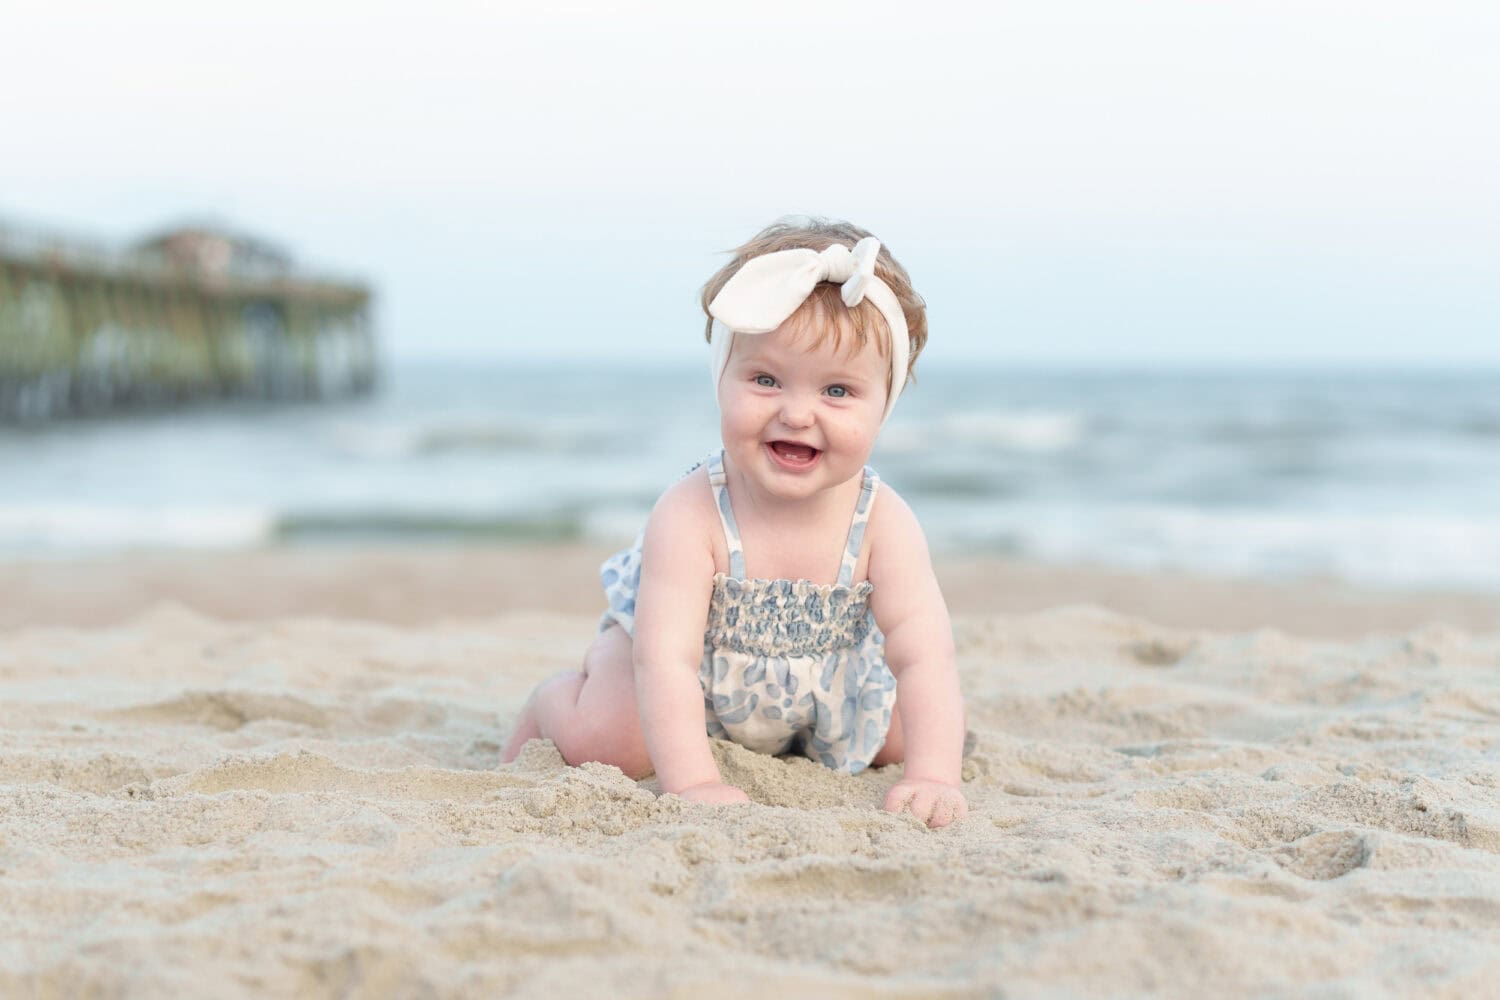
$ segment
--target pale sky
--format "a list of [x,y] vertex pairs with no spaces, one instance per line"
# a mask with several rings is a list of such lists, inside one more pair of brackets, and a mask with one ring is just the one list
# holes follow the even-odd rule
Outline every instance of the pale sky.
[[697,291],[727,249],[786,212],[845,217],[877,233],[906,265],[931,306],[930,359],[1066,364],[1500,363],[1500,7],[1487,3],[1154,2],[914,3],[576,4],[258,2],[227,13],[224,5],[143,0],[129,4],[0,0],[0,219],[121,241],[176,220],[217,219],[286,246],[307,263],[366,277],[377,286],[383,342],[395,356],[573,357],[623,353],[685,362],[705,359]]

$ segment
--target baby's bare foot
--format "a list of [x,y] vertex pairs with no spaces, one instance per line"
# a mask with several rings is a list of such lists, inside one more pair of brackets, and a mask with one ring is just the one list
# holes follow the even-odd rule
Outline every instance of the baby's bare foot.
[[511,736],[500,754],[500,763],[509,763],[514,761],[529,740],[538,738],[542,735],[534,717],[532,700],[528,699],[518,716]]

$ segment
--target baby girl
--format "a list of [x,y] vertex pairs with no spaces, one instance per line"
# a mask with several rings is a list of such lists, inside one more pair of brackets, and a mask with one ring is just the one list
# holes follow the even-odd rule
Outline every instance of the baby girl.
[[534,689],[501,758],[511,762],[530,738],[548,737],[569,763],[608,762],[636,779],[655,771],[662,791],[705,803],[747,802],[744,792],[724,782],[709,747],[712,736],[770,755],[794,750],[844,774],[903,762],[903,774],[885,796],[884,809],[909,812],[936,828],[967,814],[959,773],[966,726],[950,624],[921,529],[909,506],[865,464],[927,338],[925,307],[904,269],[874,237],[850,224],[819,221],[774,224],[743,245],[703,289],[723,447],[661,495],[636,546],[609,559],[601,570],[609,607],[581,670],[558,673]]

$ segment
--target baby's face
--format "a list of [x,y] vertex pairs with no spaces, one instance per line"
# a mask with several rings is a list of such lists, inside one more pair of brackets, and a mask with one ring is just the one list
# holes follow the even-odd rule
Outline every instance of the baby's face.
[[719,385],[722,439],[731,462],[772,495],[785,499],[802,499],[845,482],[862,471],[878,434],[886,403],[889,363],[871,340],[853,354],[847,349],[855,340],[847,329],[837,351],[830,336],[818,347],[809,348],[813,338],[795,327],[796,316],[768,334],[735,336],[729,361]]

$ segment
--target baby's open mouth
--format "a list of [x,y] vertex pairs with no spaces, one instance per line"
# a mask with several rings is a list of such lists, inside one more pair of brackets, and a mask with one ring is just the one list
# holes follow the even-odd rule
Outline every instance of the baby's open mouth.
[[770,445],[771,450],[782,460],[791,465],[806,465],[811,463],[821,454],[819,450],[807,445],[784,441],[772,441]]

